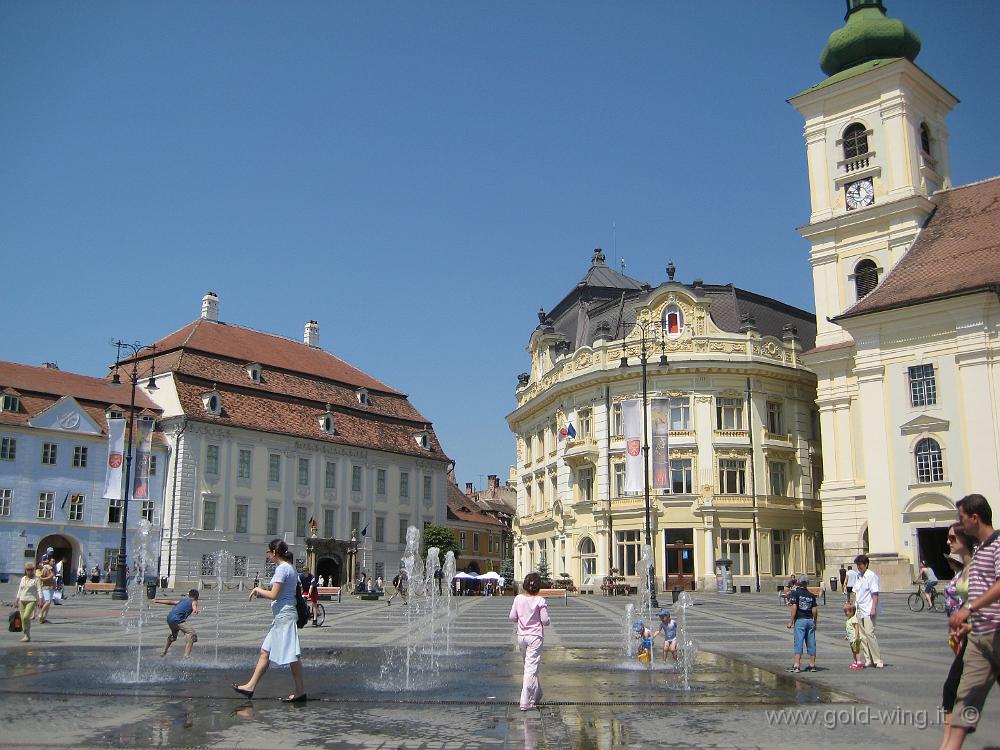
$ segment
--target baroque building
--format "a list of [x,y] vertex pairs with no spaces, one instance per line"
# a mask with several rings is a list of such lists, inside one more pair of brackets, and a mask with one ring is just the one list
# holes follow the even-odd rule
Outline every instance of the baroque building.
[[[108,418],[128,419],[131,385],[63,371],[50,364],[42,367],[0,361],[0,574],[13,580],[21,578],[24,561],[38,562],[40,555],[52,546],[64,564],[65,581],[74,580],[80,563],[90,572],[98,563],[104,573],[116,562],[119,551],[123,517],[123,501],[103,497],[109,449]],[[126,535],[129,543],[141,517],[158,527],[162,515],[164,478],[167,467],[167,450],[161,432],[153,433],[146,498],[130,498]],[[135,394],[136,420],[155,420],[161,411],[142,387]]]
[[281,536],[292,546],[297,566],[314,565],[314,572],[333,585],[348,584],[364,573],[375,577],[396,569],[404,548],[406,527],[445,523],[449,461],[430,424],[402,393],[319,348],[319,323],[308,321],[302,342],[220,321],[218,296],[207,293],[198,319],[161,339],[138,356],[141,382],[156,368],[158,389],[152,396],[162,409],[160,427],[171,452],[165,499],[161,573],[176,587],[186,587],[216,576],[217,552],[225,551],[226,578],[247,579],[271,574],[265,552],[268,539]]
[[596,249],[587,275],[549,312],[539,310],[539,323],[530,338],[531,370],[519,375],[515,409],[507,418],[516,440],[517,513],[513,525],[516,578],[521,579],[544,559],[553,578],[567,572],[582,591],[599,590],[603,579],[615,568],[634,586],[645,533],[645,494],[626,492],[623,401],[642,398],[644,353],[648,399],[669,399],[669,489],[651,493],[649,515],[656,578],[660,589],[715,586],[716,560],[732,559],[734,583],[743,589],[766,588],[793,572],[817,573],[821,568],[821,518],[814,490],[820,465],[815,410],[815,376],[801,361],[801,351],[814,346],[815,320],[810,313],[730,285],[676,282],[673,264],[668,265],[668,280],[655,288],[608,268],[602,250]]
[[817,375],[824,469],[821,491],[827,576],[862,551],[868,553],[886,588],[906,588],[923,558],[943,573],[946,527],[955,517],[954,501],[971,492],[1000,499],[1000,392],[997,387],[1000,332],[1000,178],[954,188],[951,179],[947,115],[959,100],[914,63],[922,43],[900,20],[888,18],[881,0],[848,0],[845,26],[833,32],[819,62],[827,78],[789,100],[803,117],[811,203],[809,222],[799,231],[809,242],[818,323],[816,346],[801,357]]

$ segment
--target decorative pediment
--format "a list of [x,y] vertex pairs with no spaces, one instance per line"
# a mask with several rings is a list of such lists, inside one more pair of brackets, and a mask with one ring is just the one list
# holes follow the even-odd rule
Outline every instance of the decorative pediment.
[[900,430],[900,435],[909,435],[927,433],[947,432],[949,428],[949,421],[928,415],[921,415],[901,425]]
[[77,433],[98,435],[102,434],[102,428],[83,409],[77,401],[72,396],[65,396],[38,414],[28,423],[33,427],[60,430]]

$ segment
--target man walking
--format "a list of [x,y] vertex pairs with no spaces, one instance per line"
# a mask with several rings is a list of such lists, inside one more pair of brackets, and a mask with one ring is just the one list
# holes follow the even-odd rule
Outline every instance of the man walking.
[[854,587],[856,584],[858,577],[858,572],[854,570],[853,566],[849,565],[847,569],[846,578],[846,590],[845,588],[848,603],[852,603],[851,599]]
[[861,642],[861,651],[866,667],[874,666],[879,669],[884,667],[875,633],[875,623],[877,616],[879,593],[879,578],[869,567],[869,557],[863,554],[857,556],[854,561],[857,566],[857,578],[853,588]]
[[979,541],[968,568],[968,597],[965,604],[949,617],[949,630],[956,634],[971,616],[972,629],[969,634],[964,656],[964,667],[952,716],[951,731],[944,746],[948,750],[956,750],[961,747],[967,734],[975,731],[986,699],[993,684],[1000,675],[1000,533],[993,528],[991,506],[981,494],[971,494],[956,502],[959,521],[964,531]]

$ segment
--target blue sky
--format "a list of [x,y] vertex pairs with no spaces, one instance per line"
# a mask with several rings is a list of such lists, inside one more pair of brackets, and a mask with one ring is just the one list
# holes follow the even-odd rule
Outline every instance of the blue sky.
[[[0,358],[35,364],[54,359],[63,369],[100,375],[114,356],[108,338],[152,341],[196,318],[206,289],[220,294],[222,320],[300,339],[306,319],[319,320],[323,347],[408,394],[434,425],[463,482],[508,472],[514,441],[506,426],[518,373],[529,368],[525,347],[540,305],[549,310],[586,272],[593,247],[602,245],[611,264],[625,258],[629,274],[657,285],[672,258],[682,281],[728,282],[812,310],[808,247],[794,230],[809,219],[801,119],[785,99],[824,78],[816,62],[830,32],[843,24],[844,2],[591,2],[507,3],[19,2],[0,3],[0,235],[7,327]],[[1000,173],[1000,104],[995,81],[1000,4],[992,1],[887,0],[889,15],[903,19],[924,41],[918,64],[962,100],[949,119],[953,182],[958,185]]]

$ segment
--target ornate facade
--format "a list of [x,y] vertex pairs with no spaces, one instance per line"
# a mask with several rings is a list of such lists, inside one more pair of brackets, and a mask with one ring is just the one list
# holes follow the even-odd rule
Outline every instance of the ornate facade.
[[819,463],[815,416],[815,378],[799,359],[803,346],[812,347],[816,323],[808,312],[729,286],[673,282],[674,267],[667,267],[670,280],[655,288],[607,268],[602,251],[596,249],[588,275],[549,313],[539,311],[540,323],[530,337],[531,370],[519,376],[516,410],[507,417],[516,438],[517,515],[514,521],[515,576],[520,579],[544,558],[553,578],[567,572],[582,590],[596,590],[613,568],[634,584],[645,533],[645,495],[625,492],[622,401],[642,397],[642,355],[647,359],[647,398],[669,398],[670,491],[652,491],[649,523],[659,588],[715,586],[716,560],[732,559],[736,586],[763,588],[793,572],[817,573],[822,548],[820,510],[813,491]]

